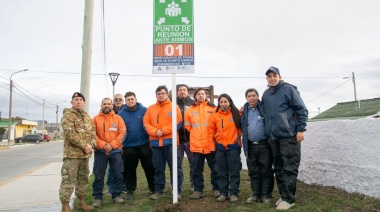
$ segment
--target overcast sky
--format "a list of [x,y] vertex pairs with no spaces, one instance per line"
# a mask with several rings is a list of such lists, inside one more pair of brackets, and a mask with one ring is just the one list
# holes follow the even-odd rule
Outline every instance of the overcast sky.
[[[195,63],[195,74],[177,74],[176,83],[185,83],[191,86],[205,86],[214,85],[216,94],[229,93],[237,106],[245,103],[244,91],[252,86],[262,94],[266,88],[265,71],[271,66],[279,67],[283,80],[297,86],[312,118],[318,114],[318,107],[322,113],[339,102],[354,101],[354,89],[351,72],[355,72],[357,96],[359,100],[380,97],[378,86],[380,77],[380,0],[321,0],[317,1],[305,0],[269,0],[265,1],[247,0],[194,0]],[[59,105],[59,120],[62,115],[62,107],[70,107],[71,94],[80,90],[84,9],[84,0],[0,0],[0,109],[2,118],[7,118],[9,110],[9,79],[12,73],[26,68],[30,71],[14,74],[12,79],[16,84],[14,89],[13,98],[12,116],[19,116],[33,120],[41,120],[43,112],[42,101],[46,99],[45,118],[49,123],[56,121],[55,106]],[[115,93],[136,92],[138,101],[147,106],[156,102],[155,90],[158,85],[164,84],[171,88],[171,75],[152,75],[153,29],[153,0],[130,1],[124,0],[105,1],[105,24],[106,52],[103,54],[101,34],[101,8],[100,0],[95,0],[93,30],[93,46],[91,88],[91,95],[85,103],[90,105],[90,116],[96,115],[100,108],[100,102],[103,98],[112,96],[112,84],[108,72],[117,72],[121,74],[115,86]],[[106,63],[102,62],[105,54]]]

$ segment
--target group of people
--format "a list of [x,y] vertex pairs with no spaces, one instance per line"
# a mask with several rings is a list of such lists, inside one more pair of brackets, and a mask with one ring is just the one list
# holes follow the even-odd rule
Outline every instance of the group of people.
[[[102,205],[104,181],[108,164],[109,170],[107,185],[114,203],[124,203],[124,199],[132,199],[137,184],[136,169],[140,160],[145,173],[150,193],[149,199],[156,200],[163,196],[166,183],[165,176],[166,163],[169,167],[171,183],[176,176],[178,180],[178,199],[181,199],[182,186],[184,177],[182,166],[185,151],[189,162],[189,175],[192,192],[189,199],[199,199],[205,196],[204,189],[204,164],[206,160],[211,173],[210,177],[213,194],[217,202],[225,202],[229,197],[229,202],[237,202],[238,198],[242,165],[240,156],[242,147],[246,156],[249,177],[251,182],[252,196],[247,199],[246,203],[262,202],[266,204],[272,204],[272,194],[275,178],[280,196],[276,203],[276,210],[287,210],[294,206],[298,168],[300,163],[301,147],[300,143],[304,138],[308,116],[308,112],[296,87],[283,81],[278,68],[270,67],[265,73],[268,84],[268,88],[264,93],[260,102],[258,91],[252,87],[245,92],[247,103],[239,109],[228,94],[222,93],[218,98],[218,105],[211,104],[206,97],[206,91],[203,87],[195,90],[193,100],[188,94],[188,86],[184,84],[177,85],[177,122],[172,124],[172,104],[166,85],[158,86],[155,92],[157,102],[147,108],[137,101],[136,94],[128,91],[124,96],[125,105],[121,94],[115,95],[114,99],[106,98],[102,100],[100,113],[92,119],[83,109],[85,97],[77,91],[72,97],[72,108],[64,110],[62,121],[65,136],[63,165],[61,170],[62,180],[59,194],[62,205],[62,211],[71,211],[69,204],[70,197],[74,189],[78,200],[78,209],[91,210]],[[88,184],[88,159],[94,150],[94,178],[93,189],[94,202],[91,207],[84,202],[85,191]],[[172,125],[176,124],[178,136],[177,146],[178,156],[178,173],[173,173],[172,160]],[[120,195],[124,189],[127,193],[123,200]]]

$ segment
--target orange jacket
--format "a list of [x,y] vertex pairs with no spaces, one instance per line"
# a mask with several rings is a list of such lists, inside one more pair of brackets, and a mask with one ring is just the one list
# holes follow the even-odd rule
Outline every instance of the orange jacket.
[[215,112],[216,108],[214,105],[208,103],[207,101],[200,103],[196,102],[186,111],[185,116],[185,120],[184,125],[186,129],[190,132],[190,151],[204,154],[208,154],[212,151],[215,151],[215,140],[209,140],[208,137],[207,127],[209,124],[209,117]]
[[[143,122],[147,132],[149,135],[150,142],[152,147],[160,147],[165,146],[172,145],[172,102],[168,99],[160,103],[157,101],[156,103],[148,107],[146,112],[144,116]],[[180,109],[176,104],[177,122],[177,128],[178,130],[182,123],[182,117]],[[163,132],[163,136],[159,137],[156,136],[156,133],[160,128]],[[177,139],[178,142],[178,136]]]
[[209,122],[208,130],[209,138],[210,142],[215,139],[217,149],[221,148],[228,149],[232,149],[241,148],[241,129],[236,127],[233,119],[230,107],[226,112],[221,110],[211,115]]
[[[126,132],[126,127],[123,119],[112,110],[109,114],[104,114],[101,110],[98,115],[93,118],[93,122],[96,128],[96,137],[97,135],[96,142],[97,140],[96,147],[97,149],[103,151],[106,143],[108,143],[112,146],[113,150],[111,152],[116,150],[121,151],[122,149],[122,140]],[[108,154],[108,152],[105,153]]]

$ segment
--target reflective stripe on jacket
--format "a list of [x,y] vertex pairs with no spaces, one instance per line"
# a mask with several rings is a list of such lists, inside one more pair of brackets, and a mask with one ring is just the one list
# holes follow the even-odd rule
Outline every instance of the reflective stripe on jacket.
[[93,118],[93,121],[96,129],[96,133],[97,141],[96,148],[101,151],[107,154],[109,154],[103,150],[106,143],[109,143],[113,149],[110,153],[117,152],[121,152],[122,148],[122,140],[126,132],[126,127],[123,119],[112,110],[109,114],[104,114],[101,110],[98,115]]
[[210,143],[214,138],[216,143],[217,148],[221,147],[225,149],[232,149],[241,148],[241,129],[236,127],[233,118],[232,113],[230,108],[226,111],[219,110],[217,113],[212,114],[209,120],[208,132]]
[[[160,147],[165,146],[172,145],[172,102],[168,99],[159,103],[157,100],[156,104],[149,106],[144,116],[143,122],[149,137],[152,147]],[[177,122],[177,129],[182,125],[182,119],[181,112],[178,106],[176,104]],[[161,129],[164,135],[160,137],[156,137],[156,132]],[[178,134],[177,137],[178,139]]]
[[215,151],[215,140],[208,140],[208,134],[207,129],[209,122],[209,117],[215,112],[216,108],[213,104],[208,103],[207,101],[200,103],[196,102],[186,111],[185,116],[185,120],[184,125],[186,129],[190,132],[190,151],[204,154],[208,154],[212,151]]

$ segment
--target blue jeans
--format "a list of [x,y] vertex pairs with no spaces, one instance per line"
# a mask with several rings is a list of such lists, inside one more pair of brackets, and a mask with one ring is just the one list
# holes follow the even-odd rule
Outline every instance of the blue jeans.
[[93,185],[93,195],[95,199],[102,199],[103,197],[104,178],[108,163],[111,171],[114,175],[112,179],[113,188],[112,191],[112,198],[119,196],[123,189],[123,163],[121,155],[122,154],[117,152],[109,155],[107,155],[102,152],[95,150],[94,164],[93,171],[95,177]]
[[218,190],[219,190],[219,187],[216,180],[217,177],[215,159],[215,153],[205,154],[194,152],[193,153],[193,168],[194,172],[193,177],[194,187],[194,191],[203,192],[204,186],[204,177],[203,175],[205,158],[206,160],[211,172],[211,178],[210,176],[212,188],[213,191]]
[[166,163],[168,164],[170,171],[171,181],[171,185],[173,185],[173,176],[177,176],[178,180],[178,193],[181,193],[182,179],[179,173],[175,173],[175,175],[173,175],[172,168],[172,147],[170,144],[169,146],[159,147],[153,147],[153,165],[155,169],[154,177],[155,191],[157,193],[163,193],[163,191],[165,187],[165,181],[166,183],[165,175]]
[[215,158],[217,166],[216,173],[217,171],[217,180],[219,187],[221,195],[228,196],[228,192],[231,195],[238,196],[239,192],[240,180],[240,172],[242,168],[241,158],[240,157],[241,149],[232,149],[230,150],[224,150],[226,151],[217,150],[216,153]]
[[190,171],[190,182],[191,188],[194,188],[193,177],[193,168],[192,164],[193,158],[193,154],[190,150],[190,143],[188,142],[184,143],[180,143],[180,144],[178,147],[178,154],[179,158],[178,160],[179,174],[180,174],[182,179],[184,179],[183,169],[182,167],[184,155],[185,151],[188,159]]

